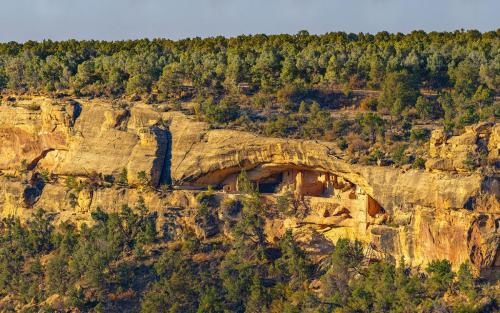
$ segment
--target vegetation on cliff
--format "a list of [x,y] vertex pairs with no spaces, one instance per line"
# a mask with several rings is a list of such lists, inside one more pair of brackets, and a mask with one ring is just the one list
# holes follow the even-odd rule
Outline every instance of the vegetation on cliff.
[[500,113],[495,97],[499,91],[499,30],[491,32],[459,31],[446,33],[415,31],[406,35],[383,32],[374,35],[366,34],[329,33],[324,35],[310,35],[304,31],[294,35],[259,35],[228,38],[187,39],[178,41],[160,39],[110,42],[82,41],[7,43],[0,44],[0,89],[13,93],[69,93],[77,96],[142,97],[152,104],[163,102],[176,103],[176,109],[193,100],[197,104],[188,106],[192,113],[216,126],[235,127],[273,136],[318,139],[335,141],[350,154],[353,160],[371,164],[385,158],[396,164],[411,164],[421,168],[421,153],[418,148],[428,137],[429,129],[444,125],[447,131],[458,131],[466,125],[498,118]]
[[[423,269],[409,268],[402,259],[398,262],[386,255],[374,259],[358,241],[338,240],[331,254],[319,260],[307,252],[290,230],[271,243],[264,232],[267,207],[251,185],[238,180],[246,194],[219,205],[210,191],[197,194],[198,208],[148,208],[142,198],[132,207],[98,209],[88,213],[99,189],[128,188],[143,194],[161,182],[171,184],[171,179],[150,178],[173,160],[140,162],[144,157],[166,152],[168,136],[155,138],[153,130],[171,135],[159,113],[170,108],[179,109],[211,124],[193,130],[226,127],[244,129],[271,136],[335,141],[349,162],[467,172],[468,189],[452,178],[437,195],[446,194],[446,211],[462,210],[464,206],[447,203],[475,188],[470,173],[483,166],[498,167],[496,148],[499,133],[490,131],[499,116],[499,32],[458,31],[451,33],[426,33],[418,31],[408,34],[359,34],[331,33],[319,36],[301,32],[296,35],[263,35],[180,40],[142,40],[118,42],[85,41],[0,43],[0,106],[25,106],[25,129],[37,130],[17,140],[18,129],[11,131],[11,117],[19,113],[14,108],[6,119],[6,138],[16,138],[11,146],[18,171],[7,161],[5,177],[21,190],[20,205],[13,201],[9,215],[20,208],[31,215],[31,219],[5,218],[0,223],[0,311],[183,312],[488,312],[498,311],[499,288],[479,279],[467,263],[454,272],[448,260],[435,260]],[[101,168],[82,174],[79,164],[69,162],[65,184],[69,207],[63,199],[59,208],[44,206],[53,213],[32,210],[46,185],[52,188],[59,177],[40,164],[49,153],[79,148],[73,155],[89,152],[88,163],[108,165],[116,173],[101,173]],[[37,93],[61,97],[112,97],[120,100],[85,119],[91,125],[96,117],[104,117],[91,133],[99,133],[101,137],[75,132],[74,123],[82,108],[77,101],[58,100],[62,105],[22,103],[14,98]],[[228,156],[236,151],[234,142],[209,142],[209,136],[196,136],[194,141],[184,138],[173,143],[186,142],[180,163],[185,162],[189,152],[203,144]],[[157,221],[176,210],[197,210],[191,228]],[[128,142],[129,152],[138,147],[134,157],[101,159],[120,150],[105,139],[116,135],[120,144]],[[72,214],[78,209],[90,219],[82,223],[51,223],[61,212]],[[401,193],[418,204],[438,183]],[[208,155],[204,149],[202,156],[194,154],[179,177],[189,176]],[[238,213],[220,230],[214,212],[224,208]],[[151,119],[159,121],[146,132],[124,131],[129,125]],[[292,214],[286,194],[277,198],[276,214]],[[299,152],[316,148],[323,160],[330,160],[330,149],[322,153],[324,142],[311,143]],[[394,197],[394,192],[384,184],[374,186],[375,191],[386,189],[384,198]],[[227,166],[214,157],[206,163],[210,169]],[[393,183],[397,174],[371,170]],[[167,198],[172,188],[163,183],[158,194]],[[475,201],[467,197],[467,213],[475,214]],[[274,150],[254,144],[255,154]],[[66,145],[73,134],[78,134],[78,144]],[[56,130],[62,132],[44,141],[41,137]],[[446,141],[452,133],[463,132],[465,136]],[[32,127],[38,117],[45,132]],[[95,150],[97,139],[110,147]],[[484,224],[491,222],[497,230],[494,217],[479,220]],[[300,142],[288,146],[292,156]],[[135,106],[129,103],[140,99],[148,103]],[[30,152],[23,144],[33,137]],[[425,143],[438,128],[432,135],[430,154]],[[186,135],[192,123],[178,132]],[[463,234],[479,235],[465,227]],[[242,132],[238,141],[250,140]],[[17,153],[30,156],[30,160],[17,157]],[[484,246],[494,246],[496,236]],[[480,121],[494,121],[469,128]],[[435,162],[427,167],[425,158]],[[414,183],[417,179],[396,181]],[[479,255],[477,246],[469,246]],[[37,143],[51,143],[40,148]]]
[[[390,259],[375,261],[368,256],[359,242],[341,239],[337,242],[333,253],[320,262],[314,262],[288,230],[277,243],[270,243],[265,239],[263,227],[263,207],[258,193],[250,189],[248,194],[241,199],[241,217],[231,225],[229,235],[200,239],[187,230],[174,240],[155,231],[155,215],[149,214],[141,199],[133,209],[125,205],[118,213],[108,213],[98,210],[93,213],[91,226],[84,224],[79,228],[69,223],[52,226],[50,215],[41,210],[25,224],[14,218],[4,219],[0,225],[0,294],[3,298],[0,304],[3,311],[46,312],[67,310],[93,312],[306,312],[492,312],[498,308],[499,295],[497,287],[476,281],[468,264],[463,264],[457,272],[452,271],[450,263],[444,259],[431,262],[424,271],[407,268],[402,260],[396,265]],[[210,215],[214,209],[209,192],[199,196],[200,205],[199,214]]]

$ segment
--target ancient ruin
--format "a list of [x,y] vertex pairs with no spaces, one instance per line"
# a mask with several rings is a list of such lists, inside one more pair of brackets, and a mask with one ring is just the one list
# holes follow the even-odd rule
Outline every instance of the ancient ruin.
[[[0,211],[2,216],[15,215],[27,218],[37,208],[42,207],[56,214],[58,220],[70,220],[82,223],[89,219],[89,214],[98,207],[107,210],[115,210],[125,203],[134,203],[142,196],[148,207],[159,213],[161,223],[166,221],[172,208],[188,211],[196,206],[196,194],[211,185],[219,201],[239,196],[238,176],[244,171],[262,195],[264,201],[275,202],[279,197],[292,196],[301,214],[270,218],[266,227],[270,241],[290,227],[299,237],[305,230],[312,231],[332,242],[344,237],[360,240],[379,257],[387,257],[397,260],[402,256],[413,265],[422,265],[438,258],[447,258],[456,266],[468,260],[479,269],[496,271],[500,267],[499,230],[500,206],[500,180],[498,174],[465,171],[456,160],[480,144],[488,149],[487,157],[495,163],[500,146],[500,127],[491,123],[469,127],[461,137],[443,138],[436,132],[431,141],[431,151],[426,170],[352,164],[343,158],[342,152],[334,144],[327,142],[260,137],[254,134],[233,130],[215,129],[179,112],[160,112],[145,104],[137,103],[129,107],[118,107],[109,102],[95,100],[55,101],[43,97],[16,102],[16,106],[4,106],[0,112],[0,172]],[[64,184],[68,177],[87,182],[93,188],[84,188],[75,194]],[[167,196],[157,192],[161,184],[172,184],[173,190]],[[125,174],[129,186],[125,189],[117,182]],[[215,227],[223,227],[225,215],[221,214]],[[147,183],[154,188],[143,188]]]

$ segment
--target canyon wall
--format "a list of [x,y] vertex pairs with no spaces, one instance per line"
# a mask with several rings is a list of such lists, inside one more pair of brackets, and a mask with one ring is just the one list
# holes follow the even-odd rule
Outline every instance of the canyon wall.
[[[439,129],[432,134],[426,170],[352,164],[335,144],[329,142],[268,138],[241,131],[222,129],[211,129],[208,125],[180,112],[162,112],[142,103],[128,104],[99,100],[56,100],[36,98],[1,104],[0,109],[0,209],[2,216],[15,215],[27,218],[36,209],[42,207],[63,220],[71,220],[78,223],[88,221],[90,213],[98,207],[108,210],[119,210],[122,204],[134,204],[142,197],[151,210],[158,212],[160,228],[175,214],[180,215],[187,228],[194,222],[189,213],[172,213],[182,209],[186,212],[196,207],[196,189],[214,185],[219,200],[238,197],[237,190],[225,190],[224,186],[244,169],[252,180],[268,183],[287,172],[294,172],[293,188],[298,191],[296,174],[321,178],[325,185],[318,194],[302,193],[296,203],[305,209],[302,215],[270,218],[266,227],[269,239],[282,234],[285,228],[291,227],[306,243],[313,244],[311,232],[331,243],[343,236],[363,241],[376,257],[404,258],[414,265],[421,265],[438,258],[448,258],[456,265],[468,260],[478,268],[493,269],[500,267],[499,224],[500,220],[498,158],[500,146],[500,127],[495,124],[482,124],[467,128],[463,135],[448,138]],[[480,151],[492,166],[472,171],[464,165],[469,155]],[[75,192],[68,184],[68,178],[87,183]],[[166,193],[154,190],[167,183],[174,185],[174,191]],[[280,194],[263,195],[263,201],[272,204]],[[129,186],[121,186],[118,181],[125,176]],[[331,187],[331,192],[326,194],[327,185],[344,184]],[[369,214],[372,207],[381,207],[376,213]],[[224,217],[219,214],[219,223],[224,224]]]

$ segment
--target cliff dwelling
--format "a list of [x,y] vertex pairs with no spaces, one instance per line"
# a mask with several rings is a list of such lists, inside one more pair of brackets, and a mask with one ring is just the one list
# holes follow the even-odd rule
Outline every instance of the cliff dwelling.
[[[366,228],[370,225],[385,223],[387,215],[379,203],[358,186],[338,175],[319,169],[288,165],[263,164],[246,171],[249,180],[261,194],[269,196],[277,196],[291,193],[297,201],[308,208],[308,216],[303,222],[327,226],[350,226],[363,224]],[[239,178],[240,172],[233,168],[232,172],[223,171],[215,171],[198,179],[196,183],[203,185],[214,185],[219,192],[229,194],[240,194]]]

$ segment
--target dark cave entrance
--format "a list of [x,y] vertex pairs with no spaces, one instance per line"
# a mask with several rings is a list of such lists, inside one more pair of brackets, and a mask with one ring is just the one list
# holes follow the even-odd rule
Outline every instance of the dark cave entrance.
[[283,174],[281,173],[277,173],[265,178],[258,181],[258,189],[260,193],[269,194],[271,194],[278,193],[283,180]]

